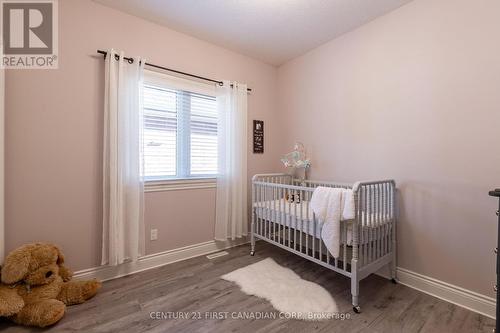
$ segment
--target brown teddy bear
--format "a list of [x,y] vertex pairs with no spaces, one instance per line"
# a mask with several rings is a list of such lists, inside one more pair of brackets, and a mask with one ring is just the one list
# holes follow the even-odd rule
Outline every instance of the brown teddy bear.
[[60,320],[65,314],[66,305],[79,304],[84,302],[95,295],[102,284],[96,280],[86,281],[70,281],[73,273],[64,266],[64,257],[57,245],[37,243],[25,245],[11,252],[7,257],[1,271],[0,298],[0,316],[8,317],[16,323],[24,325],[44,327],[54,324]]

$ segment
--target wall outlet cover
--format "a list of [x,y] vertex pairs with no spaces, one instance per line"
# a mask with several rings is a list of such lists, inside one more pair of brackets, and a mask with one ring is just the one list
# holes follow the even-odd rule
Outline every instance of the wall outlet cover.
[[158,239],[158,229],[151,229],[150,232],[150,240],[153,241]]

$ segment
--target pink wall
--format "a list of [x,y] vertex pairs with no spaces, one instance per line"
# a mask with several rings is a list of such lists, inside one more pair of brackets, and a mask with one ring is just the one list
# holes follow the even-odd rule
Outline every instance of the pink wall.
[[[24,243],[41,240],[60,244],[66,253],[70,266],[76,270],[93,267],[99,264],[101,240],[101,151],[103,106],[103,58],[96,55],[96,50],[109,48],[122,49],[129,55],[141,55],[151,62],[209,77],[245,82],[254,90],[249,97],[249,118],[266,120],[266,153],[262,155],[249,154],[249,174],[271,170],[276,165],[277,120],[273,117],[277,72],[275,68],[244,56],[100,5],[88,0],[59,1],[59,70],[11,70],[6,72],[6,251],[10,250]],[[159,229],[159,239],[154,242],[147,241],[148,254],[213,239],[214,190],[203,190],[146,193],[146,224]]]
[[[59,1],[60,68],[56,70],[11,70],[6,72],[6,243],[7,251],[23,243],[38,240],[56,242],[64,248],[70,265],[77,270],[99,265],[101,228],[101,165],[103,61],[94,51],[112,47],[125,50],[127,54],[144,56],[151,62],[211,77],[246,82],[254,91],[249,97],[249,118],[266,120],[266,155],[249,155],[249,174],[279,170],[278,157],[298,139],[305,143],[313,159],[312,178],[350,181],[391,177],[396,179],[400,190],[400,214],[398,234],[398,266],[491,296],[495,272],[492,252],[495,242],[495,201],[487,196],[487,190],[500,183],[498,137],[500,118],[500,44],[498,40],[500,3],[495,0],[417,0],[276,69],[244,56],[86,0]],[[152,226],[159,229],[159,241],[146,243],[149,254],[213,239],[214,189],[146,193],[146,234]]]
[[498,133],[500,121],[500,43],[498,38],[500,2],[496,0],[416,0],[399,9],[289,62],[279,69],[279,108],[285,130],[283,143],[289,145],[296,139],[304,142],[312,156],[312,178],[346,181],[366,180],[390,177],[396,179],[400,192],[400,214],[398,234],[398,266],[491,296],[495,275],[495,262],[493,252],[496,242],[496,202],[487,195],[489,189],[500,184],[500,155]]
[[[159,241],[147,241],[146,246],[146,252],[149,254],[161,252],[169,249],[173,249],[208,241],[213,239],[215,219],[215,189],[211,188],[206,189],[186,190],[179,190],[159,192],[147,192],[145,202],[145,217],[146,239],[150,237],[149,230],[153,228],[157,228]],[[169,240],[164,242],[160,240]]]

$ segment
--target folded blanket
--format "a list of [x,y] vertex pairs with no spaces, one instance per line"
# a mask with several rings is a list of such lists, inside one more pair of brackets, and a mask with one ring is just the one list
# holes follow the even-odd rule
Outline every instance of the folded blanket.
[[340,221],[352,219],[355,217],[355,208],[353,192],[349,189],[322,187],[316,187],[313,193],[310,203],[310,207],[318,218],[324,221],[323,227],[321,233],[321,237],[331,255],[336,258],[339,257],[340,247]]

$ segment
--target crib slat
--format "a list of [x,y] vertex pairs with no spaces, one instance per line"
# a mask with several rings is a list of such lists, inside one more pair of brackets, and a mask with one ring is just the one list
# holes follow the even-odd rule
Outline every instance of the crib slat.
[[317,232],[316,231],[317,221],[314,211],[313,214],[313,235],[311,239],[312,243],[312,257],[315,258],[315,254],[316,250],[315,246],[316,242],[316,236]]
[[[320,237],[318,237],[318,241],[319,253],[319,259],[322,260],[323,260],[322,257],[322,250],[323,244],[321,243],[323,243]],[[316,221],[317,224],[319,224],[319,222],[320,221]],[[317,226],[319,229],[319,225]],[[319,233],[320,235],[320,230]]]
[[[276,241],[276,237],[277,235],[278,243],[280,243],[280,235],[279,230],[283,216],[282,212],[281,205],[284,189],[280,188],[278,194],[277,203],[279,211],[277,210],[275,210],[276,219],[275,220],[273,224],[273,235],[274,241]],[[276,231],[277,225],[278,223],[278,233],[276,236]],[[279,212],[279,216],[278,217],[278,212]],[[276,202],[275,205],[276,207]]]
[[[288,223],[289,213],[287,216],[287,206],[289,206],[289,202],[287,200],[284,204],[284,209],[283,207],[284,214],[284,218],[282,221],[283,225],[281,229],[280,229],[282,233],[282,237],[283,245],[287,246],[286,245],[286,226]],[[289,196],[291,195],[290,191],[291,190],[287,189],[287,192]]]
[[[290,227],[292,226],[292,211],[291,213],[292,207],[292,203],[289,202],[288,208],[289,208],[288,220],[288,224],[285,224],[285,226],[288,225],[288,247],[291,247],[291,231]],[[293,194],[293,191],[292,192]]]
[[378,245],[377,243],[378,250],[378,254],[377,258],[381,257],[382,255],[382,238],[383,240],[382,231],[382,219],[381,215],[382,207],[382,203],[383,197],[381,184],[377,184],[377,190],[379,198],[378,197],[377,206],[377,231]]
[[331,256],[329,251],[326,247],[325,245],[326,259],[328,264],[331,264],[330,259],[331,261]]
[[364,251],[363,253],[364,248],[363,223],[363,190],[359,191],[358,192],[358,203],[356,209],[357,207],[357,217],[356,222],[358,225],[358,237],[359,247],[358,256],[358,260],[361,266],[363,265]]
[[377,184],[375,188],[377,196],[376,203],[376,213],[375,217],[376,221],[376,241],[376,255],[375,259],[378,259],[380,256],[380,221],[379,217],[380,209],[380,200],[381,198],[379,190],[379,185]]
[[[303,204],[301,204],[300,207],[300,220],[301,226],[299,235],[300,239],[300,252],[303,253],[303,247],[302,249],[303,243],[303,239],[302,241],[303,235],[303,229],[304,221],[303,208]],[[302,191],[301,190],[302,194],[304,193],[303,189]]]
[[387,235],[388,241],[388,252],[390,253],[393,251],[392,246],[392,236],[391,238],[392,230],[392,204],[392,189],[390,185],[388,188],[388,196],[389,200],[388,207],[388,237]]
[[382,240],[381,249],[381,256],[384,256],[385,254],[385,217],[384,219],[385,203],[386,198],[385,191],[385,184],[382,184],[381,187],[382,196],[381,209],[381,234]]
[[388,210],[387,206],[388,202],[388,185],[386,182],[384,185],[384,198],[385,196],[383,213],[384,215],[384,255],[388,253],[388,249],[387,244],[388,246],[387,233],[387,227],[388,229],[387,222]]
[[366,251],[366,258],[365,256],[366,264],[370,263],[369,262],[369,258],[368,254],[370,241],[369,236],[369,190],[368,186],[365,187],[366,195],[366,204],[365,217],[364,215],[366,228],[365,230],[366,236],[366,245],[365,243]]
[[[277,189],[271,185],[267,187],[265,192],[266,194],[266,206],[269,213],[269,218],[266,222],[266,226],[267,236],[268,239],[272,239],[272,234],[271,229],[272,221],[274,221],[275,214],[273,209],[273,200]],[[270,182],[274,182],[274,178],[271,178]]]
[[391,243],[390,241],[391,247],[391,252],[397,251],[395,247],[394,249],[395,239],[395,231],[396,233],[395,224],[395,189],[392,185],[390,188],[391,190],[391,195],[390,193],[391,199],[391,208],[390,212],[391,216]]
[[367,219],[367,224],[368,226],[367,231],[368,235],[367,236],[368,246],[368,250],[367,263],[371,262],[371,213],[371,188],[367,186],[367,190],[368,194],[367,197],[368,204],[367,202],[367,207],[368,209],[366,213]]
[[388,252],[390,253],[393,251],[392,246],[392,237],[390,236],[392,233],[392,219],[391,215],[392,203],[392,189],[390,185],[388,188],[388,196],[389,200],[388,209],[388,221],[389,219],[388,226]]
[[[280,230],[281,232],[283,245],[287,246],[286,245],[287,238],[286,235],[286,229],[289,222],[290,215],[287,208],[289,206],[289,202],[287,201],[285,201],[283,209],[284,214],[284,218],[282,221],[282,226]],[[291,190],[287,188],[287,192],[290,197],[291,194]]]
[[267,213],[265,205],[265,186],[261,185],[260,189],[261,195],[260,193],[261,201],[261,205],[262,217],[264,230],[267,224]]
[[266,224],[269,224],[272,219],[272,212],[269,206],[270,205],[269,198],[269,188],[266,186],[261,186],[263,187],[264,195],[264,209],[266,213]]
[[376,247],[375,240],[375,206],[376,202],[375,193],[375,186],[371,185],[373,186],[370,186],[371,199],[370,212],[370,221],[371,229],[370,227],[371,238],[370,247],[371,251],[371,255],[370,262],[374,261]]
[[309,254],[309,230],[312,230],[308,227],[310,227],[309,222],[309,205],[307,205],[306,208],[306,225],[307,223],[306,230],[306,249],[305,249],[307,254]]
[[263,185],[258,185],[258,197],[259,197],[258,201],[258,205],[260,213],[260,221],[261,233],[263,233],[265,237],[265,219],[263,203],[262,190]]
[[266,221],[265,225],[266,233],[266,238],[271,239],[272,239],[272,236],[271,227],[274,216],[273,217],[274,213],[271,207],[271,201],[273,198],[268,194],[271,192],[273,197],[276,190],[274,187],[269,188],[268,186],[265,190],[266,199],[265,203],[266,207],[267,212],[268,210],[269,217]]
[[347,270],[347,227],[346,223],[342,223],[341,226],[341,235],[345,235],[345,240],[343,246],[343,266],[344,270]]
[[260,200],[259,205],[261,206],[262,224],[263,231],[265,238],[266,236],[267,214],[265,198],[265,193],[266,189],[264,185],[260,185],[259,196],[260,196]]
[[387,216],[388,222],[387,229],[388,227],[387,234],[387,240],[388,244],[387,245],[388,251],[390,254],[391,250],[391,236],[390,238],[391,230],[391,205],[392,201],[391,192],[391,187],[392,186],[388,185],[387,192],[388,199]]
[[390,245],[390,241],[389,237],[390,231],[390,217],[389,219],[390,211],[390,204],[391,200],[390,193],[390,186],[388,183],[386,186],[386,194],[387,198],[386,209],[386,253],[389,253],[390,251],[389,247]]
[[252,203],[252,208],[255,212],[255,219],[257,233],[260,234],[260,228],[259,209],[258,204],[255,203],[259,203],[258,190],[259,188],[257,184],[254,184],[253,186],[254,200]]
[[372,241],[371,245],[372,251],[372,256],[371,261],[372,263],[375,259],[376,253],[376,220],[375,222],[376,216],[376,187],[374,184],[372,187],[371,185],[372,200],[371,221],[372,229],[371,227],[372,237]]
[[[297,250],[297,204],[295,204],[293,208],[294,210],[294,214],[293,214],[295,222],[295,224],[293,230],[293,249],[296,250]],[[298,193],[296,189],[295,191],[295,195],[298,197],[299,194]],[[302,205],[302,203],[299,199],[299,203],[301,207]]]

